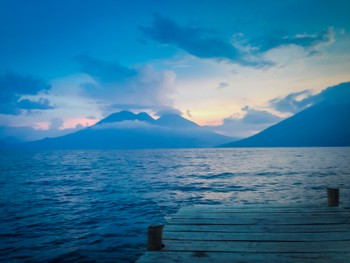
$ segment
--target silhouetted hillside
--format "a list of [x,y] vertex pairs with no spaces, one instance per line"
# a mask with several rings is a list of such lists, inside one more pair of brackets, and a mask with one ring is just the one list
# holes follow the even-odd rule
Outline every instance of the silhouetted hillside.
[[350,146],[350,103],[344,102],[340,103],[332,102],[321,102],[304,110],[293,116],[255,135],[245,139],[224,145],[221,147],[301,147],[324,146]]
[[173,114],[162,115],[159,119],[156,120],[156,124],[160,126],[162,126],[174,128],[191,128],[200,127],[199,125],[180,116],[181,115]]

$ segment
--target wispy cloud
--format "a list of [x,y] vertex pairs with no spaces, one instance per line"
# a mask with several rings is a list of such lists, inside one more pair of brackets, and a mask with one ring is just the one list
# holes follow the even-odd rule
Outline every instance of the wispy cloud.
[[83,73],[90,75],[94,80],[87,82],[81,84],[82,96],[88,97],[96,101],[100,104],[104,106],[106,111],[110,110],[111,108],[129,110],[139,109],[143,110],[152,108],[154,112],[167,107],[172,108],[173,100],[172,102],[171,95],[176,92],[175,82],[176,76],[173,71],[157,71],[150,65],[142,65],[131,69],[115,63],[84,56],[84,61],[89,63],[82,68]]
[[313,55],[318,53],[320,46],[332,44],[335,40],[334,34],[334,30],[331,26],[326,30],[321,32],[311,33],[301,33],[293,35],[287,33],[282,30],[273,32],[268,35],[263,36],[249,40],[248,42],[256,54],[264,53],[270,50],[281,47],[286,46],[293,45],[301,47],[307,51],[309,55]]
[[63,127],[61,125],[59,128],[59,123],[55,124],[51,124],[49,129],[46,130],[42,129],[36,129],[32,127],[26,126],[17,127],[5,126],[0,126],[0,138],[5,141],[11,143],[15,143],[23,141],[30,141],[37,140],[48,137],[53,137],[62,136],[70,133],[75,132],[84,128],[83,125],[79,124],[74,128],[66,129],[59,129]]

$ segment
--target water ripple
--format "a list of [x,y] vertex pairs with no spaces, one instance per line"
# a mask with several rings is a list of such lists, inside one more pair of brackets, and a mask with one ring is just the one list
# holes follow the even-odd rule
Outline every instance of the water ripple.
[[350,200],[350,148],[292,148],[288,149],[202,149],[106,151],[48,151],[0,153],[0,262],[134,262],[145,250],[147,225],[154,223],[163,223],[177,211],[179,207],[196,204],[239,204],[300,203],[311,202],[325,204],[325,187],[335,183],[341,187],[342,200]]

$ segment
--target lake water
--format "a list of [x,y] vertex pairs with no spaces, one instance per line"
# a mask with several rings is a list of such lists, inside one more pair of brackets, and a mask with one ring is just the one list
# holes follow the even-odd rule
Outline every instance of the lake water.
[[0,262],[134,262],[145,250],[147,225],[154,223],[163,223],[181,207],[196,204],[273,204],[278,203],[295,204],[312,203],[316,205],[326,205],[326,186],[340,186],[342,205],[350,205],[350,148],[261,148],[257,149],[186,149],[168,150],[76,151],[2,152],[0,161]]

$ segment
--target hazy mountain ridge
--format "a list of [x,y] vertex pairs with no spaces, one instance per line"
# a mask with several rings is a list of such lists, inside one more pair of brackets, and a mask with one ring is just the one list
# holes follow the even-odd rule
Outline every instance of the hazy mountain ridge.
[[156,120],[144,112],[136,114],[126,111],[114,113],[92,126],[74,133],[59,137],[53,138],[47,138],[42,140],[21,144],[27,148],[42,149],[125,149],[148,148],[181,148],[212,147],[221,143],[232,141],[231,137],[224,136],[207,130],[199,125],[184,118],[179,115],[173,114],[164,115]]

